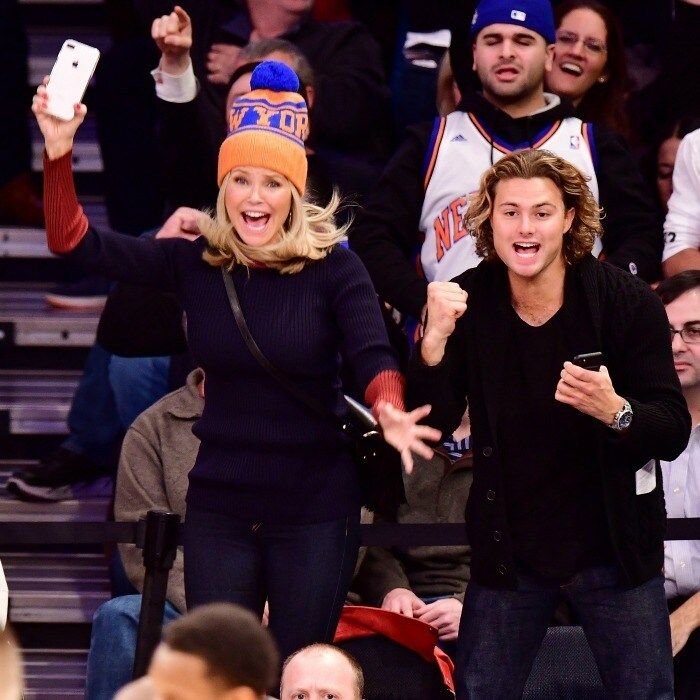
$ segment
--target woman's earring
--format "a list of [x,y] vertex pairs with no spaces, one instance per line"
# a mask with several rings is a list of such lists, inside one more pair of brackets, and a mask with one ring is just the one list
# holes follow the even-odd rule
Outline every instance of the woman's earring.
[[286,220],[285,225],[285,229],[287,229],[287,230],[291,227],[292,219],[292,214],[291,209]]
[[598,78],[598,82],[603,83],[607,82],[607,76],[606,76],[603,75]]

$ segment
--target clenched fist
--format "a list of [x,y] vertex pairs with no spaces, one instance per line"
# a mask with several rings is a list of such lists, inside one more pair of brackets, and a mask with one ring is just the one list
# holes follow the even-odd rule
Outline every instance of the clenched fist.
[[457,320],[467,311],[467,293],[456,282],[433,282],[428,285],[427,294],[427,322],[421,348],[421,354],[425,364],[434,365],[440,362],[444,354],[445,345],[449,336],[453,333]]

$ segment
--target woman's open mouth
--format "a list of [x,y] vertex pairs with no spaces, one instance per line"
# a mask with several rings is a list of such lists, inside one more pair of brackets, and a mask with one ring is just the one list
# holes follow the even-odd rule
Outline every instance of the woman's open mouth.
[[262,212],[247,211],[242,213],[242,218],[248,227],[253,230],[263,230],[270,218],[270,215]]
[[571,62],[564,62],[559,65],[561,71],[575,77],[580,77],[583,73],[583,67],[575,63]]

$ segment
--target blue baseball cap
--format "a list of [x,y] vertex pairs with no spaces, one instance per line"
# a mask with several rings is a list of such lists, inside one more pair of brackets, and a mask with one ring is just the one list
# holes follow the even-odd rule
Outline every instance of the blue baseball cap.
[[549,0],[481,0],[477,6],[472,19],[470,32],[472,39],[475,39],[479,32],[486,27],[493,24],[510,24],[524,27],[540,34],[549,45],[555,42],[555,25],[552,7]]

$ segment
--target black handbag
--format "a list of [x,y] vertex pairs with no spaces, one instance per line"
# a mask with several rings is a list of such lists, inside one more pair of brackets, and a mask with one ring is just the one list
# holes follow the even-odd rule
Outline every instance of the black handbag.
[[270,363],[262,352],[251,334],[244,317],[232,277],[228,271],[222,267],[222,274],[231,308],[238,328],[250,352],[264,370],[280,384],[285,390],[317,415],[321,416],[348,438],[358,470],[358,476],[365,506],[373,511],[389,515],[395,513],[399,505],[406,502],[400,453],[385,441],[375,421],[367,411],[349,397],[345,397],[348,412],[344,418],[340,418],[303,391],[286,376]]

